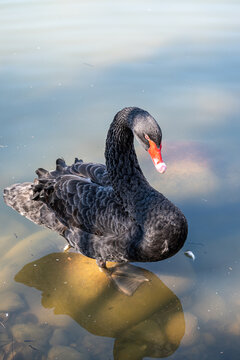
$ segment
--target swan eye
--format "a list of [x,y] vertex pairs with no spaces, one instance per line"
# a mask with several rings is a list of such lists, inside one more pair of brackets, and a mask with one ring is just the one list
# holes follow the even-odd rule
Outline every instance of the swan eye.
[[146,138],[149,142],[150,139],[148,135],[146,133],[145,136],[145,140]]

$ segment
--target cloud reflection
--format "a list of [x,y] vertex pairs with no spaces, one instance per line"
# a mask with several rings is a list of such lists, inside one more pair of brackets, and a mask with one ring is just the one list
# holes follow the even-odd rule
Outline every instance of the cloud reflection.
[[221,185],[221,181],[216,174],[214,170],[206,148],[203,144],[196,142],[180,142],[176,141],[172,142],[163,143],[163,155],[168,167],[166,174],[162,175],[156,174],[153,169],[148,157],[143,150],[138,147],[139,157],[143,161],[142,167],[145,174],[150,174],[148,178],[151,185],[166,196],[173,199],[181,199],[188,200],[195,197],[204,198],[217,191]]

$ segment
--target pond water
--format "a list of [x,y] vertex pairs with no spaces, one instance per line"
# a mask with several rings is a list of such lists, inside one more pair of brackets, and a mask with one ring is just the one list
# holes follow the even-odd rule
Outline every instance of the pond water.
[[[138,106],[150,112],[159,122],[163,132],[163,157],[169,168],[164,176],[156,173],[148,154],[136,144],[137,152],[142,169],[152,185],[180,207],[188,219],[189,235],[184,247],[175,257],[157,263],[137,264],[151,281],[143,283],[131,298],[118,292],[98,270],[95,261],[73,253],[62,253],[65,241],[56,234],[33,224],[6,206],[2,199],[0,206],[0,357],[6,359],[96,359],[135,360],[167,357],[174,360],[189,359],[239,359],[240,313],[240,230],[239,226],[240,176],[239,144],[240,88],[240,2],[232,0],[146,1],[139,0],[113,2],[104,0],[92,1],[2,0],[0,6],[0,95],[1,120],[0,137],[1,190],[13,183],[33,180],[38,166],[53,170],[56,158],[63,156],[69,164],[77,156],[87,161],[104,162],[104,148],[106,132],[115,113],[125,106]],[[196,255],[195,262],[183,255],[188,249]]]

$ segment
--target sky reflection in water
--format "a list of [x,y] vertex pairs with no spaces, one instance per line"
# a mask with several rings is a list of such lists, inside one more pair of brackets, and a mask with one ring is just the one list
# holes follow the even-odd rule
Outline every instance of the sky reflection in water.
[[[1,126],[0,138],[1,190],[10,183],[31,180],[37,167],[53,168],[55,159],[62,155],[68,163],[76,156],[88,161],[104,162],[104,146],[107,129],[115,113],[124,106],[135,105],[148,110],[160,123],[163,133],[163,157],[169,168],[163,176],[156,173],[147,153],[136,144],[141,165],[151,184],[178,205],[188,218],[190,232],[184,250],[192,250],[196,256],[194,264],[181,252],[171,259],[155,264],[145,264],[158,288],[159,284],[183,307],[186,327],[183,339],[180,331],[172,358],[177,359],[239,359],[237,340],[240,334],[239,243],[239,204],[240,196],[239,181],[240,173],[239,154],[240,108],[239,101],[240,59],[239,32],[240,5],[237,1],[181,2],[138,1],[113,3],[107,1],[53,1],[2,1],[0,16],[0,39],[1,47],[0,88]],[[60,329],[66,331],[64,346],[80,352],[84,358],[105,359],[114,356],[121,359],[136,352],[138,338],[144,344],[161,338],[158,323],[164,314],[155,309],[148,319],[145,332],[142,321],[144,317],[136,319],[133,332],[128,327],[118,335],[90,334],[85,330],[95,333],[72,315],[60,297],[59,304],[50,304],[55,271],[52,261],[53,256],[62,249],[64,242],[56,234],[40,229],[4,205],[1,200],[0,284],[1,300],[0,313],[10,313],[6,328],[0,327],[0,340],[4,339],[5,351],[9,351],[9,341],[12,331],[16,339],[16,349],[21,349],[19,324],[35,323],[35,331],[42,331],[39,327],[47,321],[52,332]],[[45,270],[43,277],[31,278],[31,273],[17,284],[14,279],[33,263],[42,264],[43,259],[47,259],[52,271]],[[51,334],[52,342],[42,341],[40,347],[49,357],[61,350]],[[145,353],[143,347],[138,356],[159,357],[167,355],[162,353]],[[79,302],[79,286],[72,287],[71,298]],[[41,291],[44,301],[41,307],[41,293],[21,284],[22,282]],[[146,308],[151,308],[152,295],[146,298]],[[53,314],[51,307],[60,308],[58,316]],[[145,291],[143,287],[134,296],[139,297]],[[115,293],[115,302],[123,296]],[[98,305],[109,297],[105,294]],[[86,302],[92,292],[85,293]],[[116,317],[113,324],[117,325],[120,318]],[[85,340],[80,342],[74,334]],[[97,342],[99,351],[94,353]],[[129,311],[130,319],[135,312]],[[37,353],[25,344],[32,353]],[[149,319],[154,322],[150,327]]]

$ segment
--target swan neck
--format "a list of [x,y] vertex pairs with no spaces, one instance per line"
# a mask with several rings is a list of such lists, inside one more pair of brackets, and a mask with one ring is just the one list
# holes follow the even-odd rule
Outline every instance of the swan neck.
[[135,116],[139,114],[140,109],[136,108],[125,108],[116,115],[111,125],[107,136],[105,153],[107,170],[108,170],[108,174],[114,190],[122,199],[131,198],[131,195],[137,191],[137,187],[146,185],[147,183],[139,165],[135,151],[133,141],[134,138],[132,129]]

